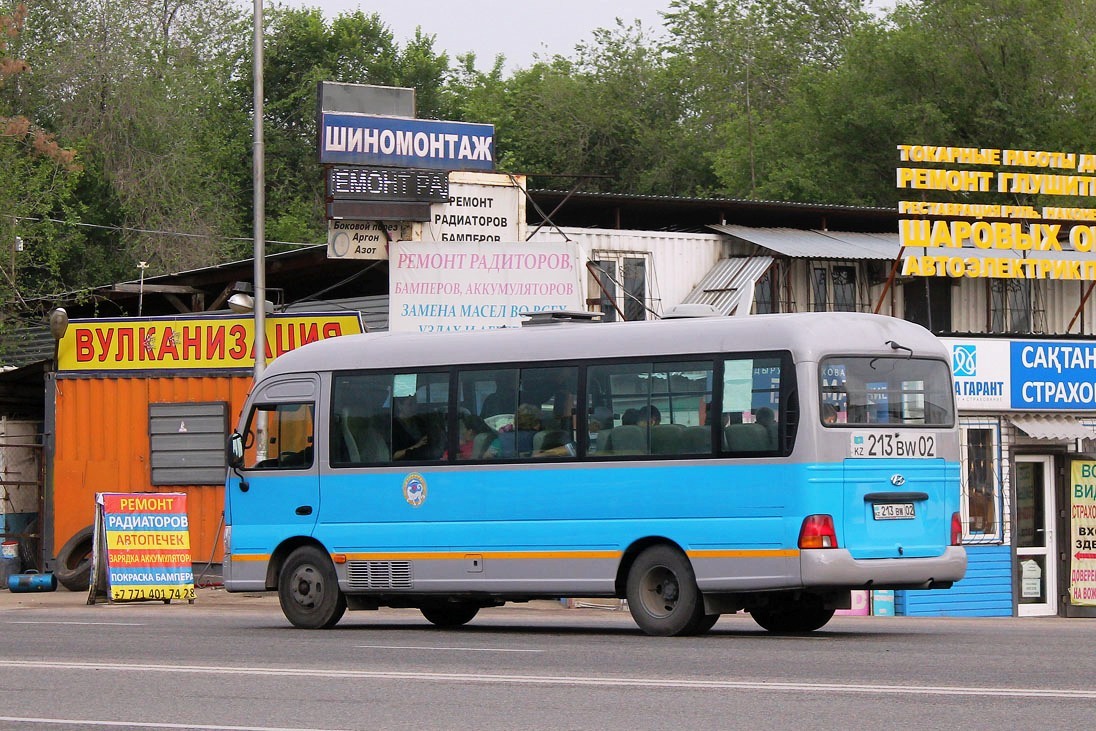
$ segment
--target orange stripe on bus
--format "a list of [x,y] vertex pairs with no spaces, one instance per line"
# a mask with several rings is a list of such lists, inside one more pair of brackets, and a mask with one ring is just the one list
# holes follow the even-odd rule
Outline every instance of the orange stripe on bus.
[[687,555],[692,559],[709,558],[795,558],[799,556],[799,549],[753,549],[721,550],[713,549],[711,550],[698,550],[688,551]]
[[457,552],[398,552],[344,553],[348,560],[465,560],[469,557],[512,560],[531,559],[619,559],[622,555],[622,551],[542,551],[488,552],[472,550]]
[[[470,550],[459,552],[399,552],[339,553],[348,560],[378,561],[383,560],[464,560],[471,556],[485,559],[508,560],[619,559],[624,553],[620,551],[537,551],[489,552]],[[687,555],[692,559],[731,558],[735,559],[754,558],[798,558],[799,549],[712,549],[687,551]],[[247,562],[270,561],[270,554],[231,554],[231,560],[237,562]]]

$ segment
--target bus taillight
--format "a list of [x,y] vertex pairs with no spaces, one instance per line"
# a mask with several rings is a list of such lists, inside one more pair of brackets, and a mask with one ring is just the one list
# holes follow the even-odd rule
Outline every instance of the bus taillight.
[[829,514],[814,514],[804,518],[798,540],[799,549],[824,548],[837,548],[838,544],[833,519]]
[[951,520],[951,536],[950,545],[957,546],[962,544],[962,537],[963,533],[962,528],[961,517],[959,512],[953,512]]

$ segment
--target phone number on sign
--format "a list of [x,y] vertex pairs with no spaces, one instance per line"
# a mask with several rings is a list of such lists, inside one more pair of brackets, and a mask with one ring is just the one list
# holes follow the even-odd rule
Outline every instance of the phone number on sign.
[[111,588],[111,598],[116,601],[166,600],[178,599],[183,600],[193,600],[196,596],[194,587],[178,587],[174,588]]
[[850,435],[849,457],[876,458],[932,458],[936,456],[936,436],[931,434],[905,434],[896,432],[882,433],[857,433]]

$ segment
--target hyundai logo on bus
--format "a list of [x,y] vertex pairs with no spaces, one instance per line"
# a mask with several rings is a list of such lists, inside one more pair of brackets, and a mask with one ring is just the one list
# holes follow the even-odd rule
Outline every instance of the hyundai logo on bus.
[[903,486],[906,481],[904,476],[900,474],[895,474],[890,477],[890,482],[893,486],[898,487]]

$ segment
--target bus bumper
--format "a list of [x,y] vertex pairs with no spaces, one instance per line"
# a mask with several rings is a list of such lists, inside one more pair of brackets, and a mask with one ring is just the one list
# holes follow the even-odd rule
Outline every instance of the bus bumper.
[[222,566],[224,587],[227,592],[261,592],[266,591],[265,581],[266,569],[266,561],[234,561],[231,554],[225,554]]
[[949,546],[940,556],[923,558],[854,559],[846,549],[806,549],[800,551],[802,585],[809,588],[946,589],[965,575],[967,559],[963,546]]

